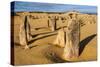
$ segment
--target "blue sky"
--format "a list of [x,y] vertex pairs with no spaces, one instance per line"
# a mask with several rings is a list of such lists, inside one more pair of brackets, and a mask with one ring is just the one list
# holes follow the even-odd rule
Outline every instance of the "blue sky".
[[[95,6],[90,6],[82,5],[78,5],[64,4],[59,4],[47,3],[43,3],[31,2],[27,2],[15,1],[14,4],[14,11],[17,12],[24,11],[28,11],[26,12],[32,11],[45,12],[63,12],[76,10],[76,11],[88,13],[97,13],[97,7]],[[13,5],[12,8],[11,10],[13,10]]]

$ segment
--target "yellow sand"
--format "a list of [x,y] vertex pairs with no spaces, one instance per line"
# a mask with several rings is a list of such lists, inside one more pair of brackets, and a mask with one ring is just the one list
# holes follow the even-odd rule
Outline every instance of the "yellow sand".
[[[36,41],[31,44],[33,46],[31,49],[27,49],[27,50],[22,49],[21,46],[17,44],[19,43],[19,37],[18,37],[18,34],[19,34],[19,26],[22,21],[22,19],[19,16],[14,16],[14,42],[16,43],[14,44],[15,46],[14,46],[14,51],[15,52],[14,55],[15,56],[14,59],[16,60],[14,61],[15,65],[26,65],[26,64],[48,64],[48,63],[51,64],[51,63],[59,63],[59,62],[69,62],[62,59],[61,59],[61,56],[63,52],[63,48],[60,47],[55,45],[52,45],[45,42],[51,42],[55,40],[56,37],[56,35],[50,36],[45,38],[47,38],[40,39]],[[97,40],[96,39],[97,39],[97,36],[94,37],[85,47],[83,51],[81,54],[78,59],[76,59],[72,61],[89,61],[89,60],[96,60],[97,59],[97,43],[96,42]],[[83,20],[84,20],[84,21],[86,25],[83,26],[83,27],[81,27],[80,32],[81,35],[80,35],[80,41],[83,40],[85,38],[93,34],[96,34],[97,31],[96,31],[96,24],[97,22],[95,21],[95,23],[89,23],[88,21],[90,21],[91,19],[89,19],[89,17],[87,17],[87,15],[85,16],[85,17],[82,17],[83,15],[82,14],[79,16],[79,18],[84,18]],[[96,17],[96,15],[94,15],[93,17]],[[86,16],[88,19],[86,19]],[[38,15],[38,12],[37,15]],[[42,14],[42,13],[41,14]],[[12,22],[13,23],[13,22]],[[35,23],[36,24],[36,23]],[[45,25],[45,24],[44,24]]]

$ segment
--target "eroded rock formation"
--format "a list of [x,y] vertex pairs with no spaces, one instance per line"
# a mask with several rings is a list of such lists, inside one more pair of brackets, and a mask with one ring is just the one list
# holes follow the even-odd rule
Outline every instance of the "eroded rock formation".
[[20,22],[19,31],[19,39],[20,43],[24,48],[25,49],[29,48],[28,44],[29,46],[29,43],[27,43],[36,37],[36,36],[41,35],[45,36],[46,34],[53,33],[56,31],[57,35],[57,36],[53,42],[50,42],[54,45],[57,45],[63,48],[64,48],[63,51],[62,58],[66,60],[71,60],[69,59],[73,58],[71,59],[76,58],[79,56],[79,43],[80,39],[79,41],[80,37],[79,36],[80,32],[80,28],[86,24],[89,24],[96,23],[96,19],[98,19],[94,16],[96,15],[93,15],[83,14],[75,12],[61,13],[62,14],[56,13],[55,14],[49,13],[33,13],[27,12],[23,12],[21,13],[17,13],[15,14],[19,15],[22,20],[21,24]]

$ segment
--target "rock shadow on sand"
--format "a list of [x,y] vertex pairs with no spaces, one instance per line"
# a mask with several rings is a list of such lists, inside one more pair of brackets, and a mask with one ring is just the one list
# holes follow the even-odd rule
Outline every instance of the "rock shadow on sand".
[[79,44],[79,56],[80,56],[86,46],[97,34],[92,34],[94,35],[89,36],[82,40]]

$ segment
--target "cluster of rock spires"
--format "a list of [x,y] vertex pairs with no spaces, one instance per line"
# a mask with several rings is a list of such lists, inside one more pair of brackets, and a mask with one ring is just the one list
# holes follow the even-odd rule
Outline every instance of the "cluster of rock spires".
[[[20,43],[24,49],[26,49],[30,48],[29,45],[29,41],[31,41],[35,39],[37,40],[39,38],[36,36],[41,35],[42,35],[41,37],[45,36],[46,35],[56,34],[57,36],[53,43],[51,44],[58,45],[63,48],[64,48],[62,58],[65,59],[70,60],[72,58],[77,58],[79,55],[79,36],[80,32],[79,31],[81,27],[89,23],[96,23],[96,19],[98,19],[94,16],[96,15],[83,14],[75,12],[61,13],[42,13],[26,12],[19,12],[21,13],[16,13],[16,15],[18,15],[22,18],[22,22],[19,27],[20,27],[19,34]],[[42,31],[38,32],[36,31],[40,30],[43,29],[49,29],[46,31]]]

